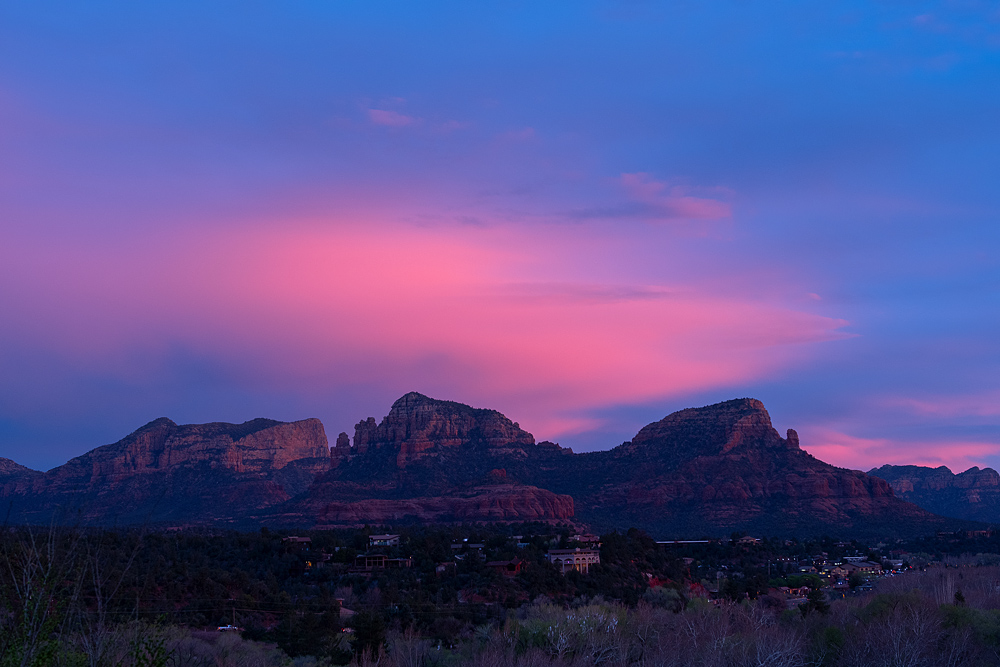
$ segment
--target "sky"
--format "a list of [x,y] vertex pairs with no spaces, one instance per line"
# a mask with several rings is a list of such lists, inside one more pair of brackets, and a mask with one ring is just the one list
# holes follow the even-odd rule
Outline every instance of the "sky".
[[765,402],[776,428],[798,430],[803,448],[829,463],[864,470],[883,464],[1000,466],[1000,2],[609,2],[46,2],[0,4],[0,455],[44,471],[165,415],[180,423],[320,417],[331,439],[368,416],[383,417],[395,399],[409,391],[499,410],[535,435],[581,451],[609,449],[674,410],[750,395]]

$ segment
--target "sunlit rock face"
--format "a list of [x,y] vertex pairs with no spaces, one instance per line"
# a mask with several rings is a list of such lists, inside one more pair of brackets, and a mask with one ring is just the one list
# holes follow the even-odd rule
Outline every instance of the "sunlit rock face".
[[280,503],[307,488],[316,475],[329,467],[330,453],[322,423],[315,419],[286,423],[259,418],[242,424],[215,423],[196,425],[178,425],[165,417],[149,423],[113,445],[101,446],[48,472],[32,476],[29,487],[6,492],[22,521],[47,520],[56,512],[61,520],[103,524],[140,522],[241,520],[248,512]]
[[993,523],[1000,521],[1000,475],[994,469],[973,467],[956,475],[948,467],[901,466],[885,465],[867,472],[872,476],[886,480],[892,487],[896,495],[927,510],[943,516]]

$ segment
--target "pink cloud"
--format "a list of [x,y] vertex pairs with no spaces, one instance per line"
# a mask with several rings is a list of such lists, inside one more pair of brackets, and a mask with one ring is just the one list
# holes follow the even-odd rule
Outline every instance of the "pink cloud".
[[649,206],[650,217],[668,219],[716,220],[731,217],[731,208],[728,203],[714,198],[693,196],[687,188],[655,180],[648,173],[623,173],[620,177],[621,185],[632,199]]
[[391,110],[375,109],[367,109],[369,119],[373,124],[382,126],[395,127],[404,127],[414,125],[419,123],[420,119],[402,114]]
[[901,408],[915,415],[926,417],[990,417],[1000,415],[1000,389],[980,393],[955,396],[940,396],[931,398],[921,399],[906,397],[894,397],[881,400],[882,405],[892,408]]
[[503,410],[543,439],[594,427],[594,422],[570,416],[591,407],[650,400],[747,382],[776,373],[810,357],[813,345],[843,337],[844,321],[795,310],[784,305],[700,290],[697,285],[580,281],[580,275],[594,275],[591,257],[608,246],[599,240],[583,240],[566,227],[545,231],[552,237],[540,243],[538,230],[506,227],[419,229],[372,222],[330,221],[321,226],[291,224],[280,230],[190,231],[156,239],[141,238],[101,244],[9,244],[0,250],[0,263],[21,279],[0,284],[0,301],[11,314],[0,338],[42,348],[69,364],[134,382],[156,371],[167,350],[180,345],[253,382],[300,392],[361,383],[389,387],[400,394],[411,389]]
[[947,466],[954,472],[961,472],[973,466],[987,467],[986,461],[1000,453],[1000,444],[980,441],[900,441],[883,438],[866,438],[853,436],[828,427],[806,426],[798,429],[803,449],[819,459],[841,467],[866,470],[886,464],[900,465]]

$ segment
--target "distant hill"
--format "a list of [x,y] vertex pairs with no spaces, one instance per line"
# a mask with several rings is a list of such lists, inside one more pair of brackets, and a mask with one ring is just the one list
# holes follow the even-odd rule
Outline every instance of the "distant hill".
[[259,418],[242,424],[215,423],[196,425],[179,425],[163,417],[144,426],[114,444],[99,447],[48,472],[13,470],[10,483],[4,483],[3,469],[0,465],[0,496],[10,510],[10,520],[23,523],[47,523],[54,517],[65,522],[102,525],[167,522],[192,523],[221,520],[242,520],[247,513],[287,500],[307,488],[316,475],[329,467],[329,448],[322,423],[315,419],[287,423]]
[[539,442],[500,412],[432,398],[413,392],[398,399],[380,422],[371,417],[357,424],[353,440],[343,432],[331,451],[322,424],[316,419],[287,423],[259,418],[243,424],[178,425],[166,418],[155,420],[114,444],[100,447],[44,474],[0,458],[0,497],[12,522],[46,523],[52,519],[90,524],[224,524],[248,527],[262,524],[317,527],[414,522],[537,521],[576,522],[601,531],[635,526],[661,537],[693,537],[741,531],[773,535],[841,535],[886,537],[919,534],[959,525],[897,497],[887,480],[820,462],[800,448],[795,430],[780,437],[761,402],[747,398],[676,412],[641,429],[633,439],[607,451],[577,454],[552,442]]
[[944,465],[936,468],[909,465],[905,466],[885,465],[871,470],[868,474],[885,480],[891,485],[897,496],[939,515],[988,523],[1000,523],[1000,474],[991,468],[981,469],[975,466],[957,475]]

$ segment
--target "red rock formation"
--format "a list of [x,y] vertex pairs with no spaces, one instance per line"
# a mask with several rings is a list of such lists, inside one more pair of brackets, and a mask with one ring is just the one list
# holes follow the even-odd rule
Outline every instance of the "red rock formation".
[[1000,474],[990,468],[981,469],[973,467],[960,474],[955,474],[945,466],[934,468],[919,466],[898,466],[887,465],[871,470],[868,474],[886,480],[898,496],[914,503],[930,511],[946,516],[992,523],[1000,522]]
[[612,451],[604,469],[621,469],[614,482],[587,498],[577,497],[578,513],[585,518],[591,508],[603,514],[613,507],[621,517],[661,516],[661,525],[691,534],[698,529],[717,533],[732,529],[755,529],[768,532],[815,532],[868,526],[873,530],[902,526],[935,525],[937,519],[914,505],[899,500],[885,481],[827,464],[799,449],[797,433],[790,429],[785,439],[776,432],[762,403],[752,399],[741,399],[696,409],[682,410],[642,429],[633,440]]
[[[886,481],[825,464],[800,449],[797,434],[791,429],[783,439],[772,426],[768,413],[758,400],[740,399],[701,408],[679,411],[641,429],[633,440],[609,451],[576,455],[551,443],[533,444],[535,439],[501,414],[411,393],[397,401],[381,424],[370,418],[356,426],[355,446],[336,468],[317,480],[297,506],[300,516],[351,521],[385,521],[406,514],[423,519],[462,512],[449,499],[456,489],[476,487],[480,496],[490,497],[483,481],[540,489],[573,497],[576,518],[602,529],[638,526],[660,535],[726,534],[732,530],[749,529],[770,533],[867,532],[932,529],[941,521],[919,508],[896,498]],[[551,505],[543,505],[550,519],[566,518]]]
[[115,444],[99,447],[48,472],[31,477],[30,491],[21,494],[15,490],[7,495],[20,496],[20,508],[26,517],[43,518],[58,505],[81,514],[82,520],[108,524],[114,520],[221,519],[279,503],[306,489],[318,473],[329,468],[330,453],[321,421],[313,419],[290,423],[259,419],[238,425],[221,423],[179,426],[165,417],[144,426]]
[[[677,412],[641,429],[633,439],[609,451],[578,454],[550,442],[535,443],[534,438],[502,414],[411,393],[398,400],[379,424],[372,417],[356,425],[353,448],[346,434],[340,434],[332,451],[317,419],[289,424],[258,419],[241,425],[213,424],[180,427],[165,418],[151,423],[116,444],[96,449],[44,475],[0,463],[0,492],[20,502],[20,520],[45,521],[55,506],[78,507],[85,521],[106,523],[154,520],[188,522],[235,518],[326,525],[361,522],[499,520],[585,521],[598,530],[637,526],[659,536],[694,536],[746,530],[769,534],[841,534],[889,536],[938,530],[944,520],[896,497],[887,481],[822,463],[801,449],[795,430],[782,439],[760,401],[745,398]],[[995,472],[948,482],[980,493],[1000,488]]]
[[531,446],[535,438],[497,411],[471,408],[459,403],[433,400],[413,391],[397,400],[381,423],[377,424],[373,417],[358,423],[355,428],[355,446],[361,454],[372,448],[390,448],[397,452],[397,466],[401,468],[412,462],[435,455],[445,448],[455,448],[472,443],[492,447]]
[[573,518],[573,500],[570,496],[557,494],[535,487],[505,484],[471,489],[465,493],[444,496],[397,499],[373,499],[349,502],[327,502],[317,512],[317,528],[372,523],[382,524],[406,521],[439,522],[473,522],[564,521]]
[[23,494],[29,491],[35,479],[41,477],[44,473],[23,466],[9,459],[0,457],[0,499],[15,494]]

